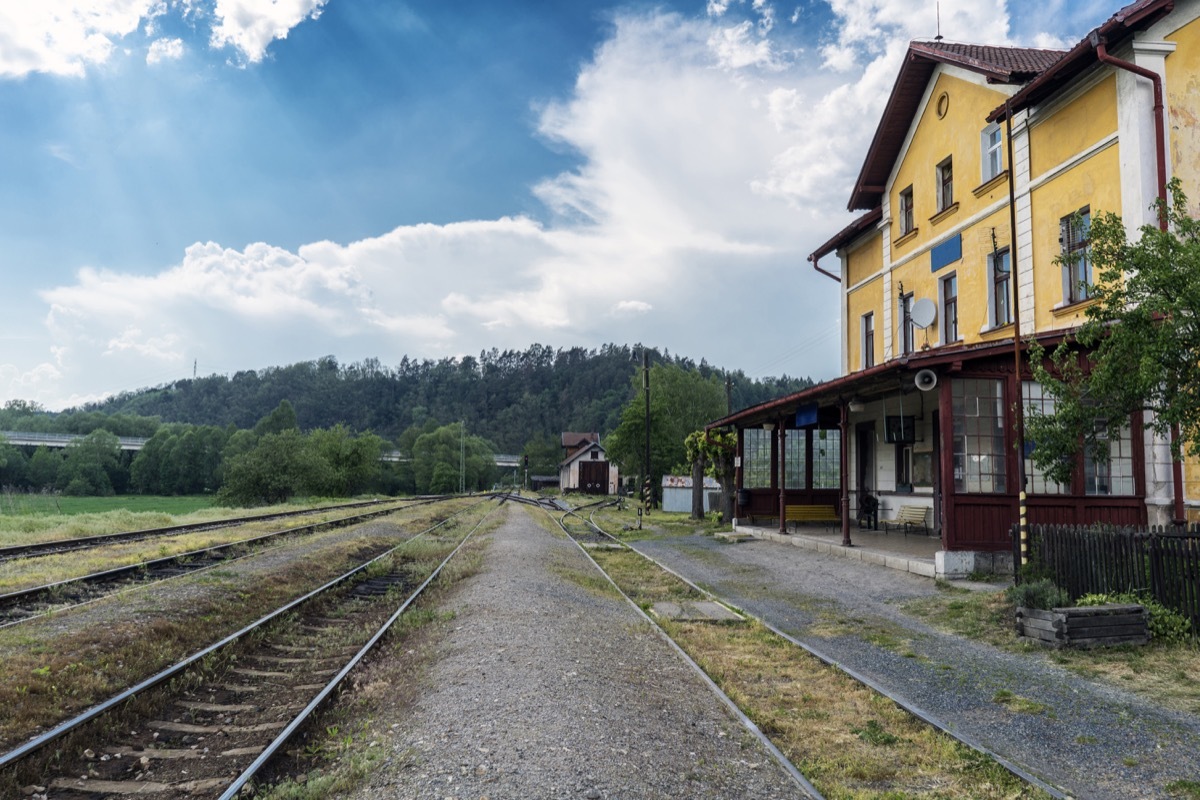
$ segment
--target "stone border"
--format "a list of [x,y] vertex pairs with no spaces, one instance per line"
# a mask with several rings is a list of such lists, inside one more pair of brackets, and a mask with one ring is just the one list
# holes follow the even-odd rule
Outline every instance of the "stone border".
[[792,545],[822,553],[907,572],[929,578],[936,578],[934,560],[887,554],[881,551],[857,547],[849,548],[797,534],[785,535],[739,527],[735,527],[736,532],[757,539]]

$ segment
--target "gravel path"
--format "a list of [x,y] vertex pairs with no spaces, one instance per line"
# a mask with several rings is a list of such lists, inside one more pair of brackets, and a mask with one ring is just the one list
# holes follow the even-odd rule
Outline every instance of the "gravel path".
[[[636,548],[695,582],[886,687],[899,696],[1070,794],[1095,800],[1169,797],[1164,787],[1175,780],[1200,781],[1200,717],[1162,709],[1138,696],[1087,680],[1054,665],[1041,653],[1010,653],[934,629],[903,612],[896,603],[938,592],[929,578],[760,540],[730,546],[705,535],[644,540],[635,543]],[[1017,713],[993,700],[1002,689],[1046,705],[1045,713]]]
[[597,572],[572,543],[537,526],[523,510],[508,507],[505,523],[492,534],[483,569],[457,589],[450,604],[455,616],[447,636],[436,643],[437,655],[412,713],[374,721],[382,728],[391,727],[390,753],[351,797],[360,800],[389,798],[796,798],[804,795],[755,738],[749,735],[694,673],[622,597],[596,590]]

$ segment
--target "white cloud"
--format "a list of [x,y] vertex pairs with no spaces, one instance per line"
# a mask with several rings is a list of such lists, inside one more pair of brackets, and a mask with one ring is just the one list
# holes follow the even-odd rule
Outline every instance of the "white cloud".
[[182,57],[184,44],[181,39],[160,36],[163,18],[172,13],[193,27],[203,20],[213,22],[209,40],[212,48],[234,47],[248,64],[262,61],[271,42],[286,37],[292,28],[308,19],[318,18],[326,0],[174,0],[170,4],[161,0],[0,0],[0,78],[16,78],[35,72],[80,77],[87,69],[106,63],[114,52],[133,52],[142,46],[133,33],[149,38],[145,60],[150,64]]
[[146,58],[147,63],[152,65],[167,60],[177,60],[183,57],[184,51],[184,44],[180,38],[162,38],[152,42],[148,50]]
[[[320,241],[291,250],[260,242],[236,250],[210,242],[190,246],[177,263],[152,276],[83,268],[72,283],[45,291],[49,342],[61,350],[56,372],[0,366],[0,401],[17,386],[36,387],[40,401],[61,405],[65,399],[167,381],[194,359],[232,371],[338,353],[338,358],[434,356],[550,340],[563,344],[644,341],[748,369],[770,362],[772,371],[828,378],[837,367],[835,286],[807,269],[804,256],[848,222],[845,201],[911,35],[924,32],[919,0],[834,0],[837,24],[825,44],[841,49],[843,73],[822,69],[819,54],[805,57],[781,44],[782,32],[716,18],[734,10],[714,0],[705,19],[662,13],[618,13],[613,34],[581,69],[571,94],[539,111],[538,135],[579,156],[578,168],[541,180],[532,190],[549,212],[545,222],[523,217],[406,226],[352,243]],[[321,8],[316,0],[272,4],[265,16],[221,0],[223,35],[253,62],[277,36]],[[983,34],[1006,30],[999,0],[963,0],[963,12]],[[756,2],[740,10],[764,18],[771,5]]]
[[89,65],[102,64],[108,59],[117,41],[137,30],[142,19],[155,4],[155,0],[93,0],[84,4],[74,0],[39,0],[32,2],[12,0],[0,4],[0,77],[18,77],[34,72],[80,76]]
[[309,18],[315,19],[319,17],[326,0],[273,0],[269,4],[255,0],[216,0],[214,15],[218,22],[212,30],[211,41],[213,47],[231,45],[238,49],[250,64],[260,62],[265,55],[268,46],[275,40],[286,38],[292,28]]
[[633,300],[621,300],[613,307],[612,312],[615,315],[625,315],[644,314],[649,312],[653,309],[652,305],[643,301]]

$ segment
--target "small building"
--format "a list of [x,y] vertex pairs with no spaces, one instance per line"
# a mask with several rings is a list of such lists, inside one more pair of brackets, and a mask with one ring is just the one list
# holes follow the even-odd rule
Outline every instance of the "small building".
[[[691,476],[682,476],[664,475],[662,481],[662,510],[670,512],[690,513],[692,509],[693,480]],[[720,485],[714,478],[706,476],[703,480],[703,511],[707,513],[720,506]]]
[[543,489],[559,488],[560,484],[560,476],[556,474],[554,475],[531,475],[529,478],[532,491],[539,491]]
[[562,443],[567,455],[559,466],[559,480],[561,489],[564,493],[576,491],[591,494],[607,495],[616,493],[619,482],[619,471],[616,465],[608,461],[605,450],[599,442],[599,433],[569,433],[562,433]]

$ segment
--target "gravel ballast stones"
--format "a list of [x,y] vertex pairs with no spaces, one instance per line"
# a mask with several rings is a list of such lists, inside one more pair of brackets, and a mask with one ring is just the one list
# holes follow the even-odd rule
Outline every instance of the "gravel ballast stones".
[[805,795],[760,743],[730,713],[691,668],[625,600],[604,587],[595,568],[571,542],[536,525],[524,510],[508,507],[505,522],[492,534],[482,569],[454,592],[449,607],[456,616],[435,646],[436,654],[411,714],[392,708],[399,718],[375,718],[376,728],[390,730],[389,753],[350,798],[492,798],[797,798]]
[[[1013,653],[932,628],[905,613],[897,603],[937,593],[934,581],[907,573],[765,541],[723,544],[708,536],[674,536],[638,541],[633,546],[678,573],[870,679],[951,727],[1072,795],[1096,800],[1169,797],[1165,787],[1174,781],[1194,781],[1200,778],[1200,717],[1164,708],[1107,684],[1089,680],[1053,664],[1044,652]],[[1019,711],[996,700],[1006,692],[1026,698],[1042,707],[1035,713]]]

